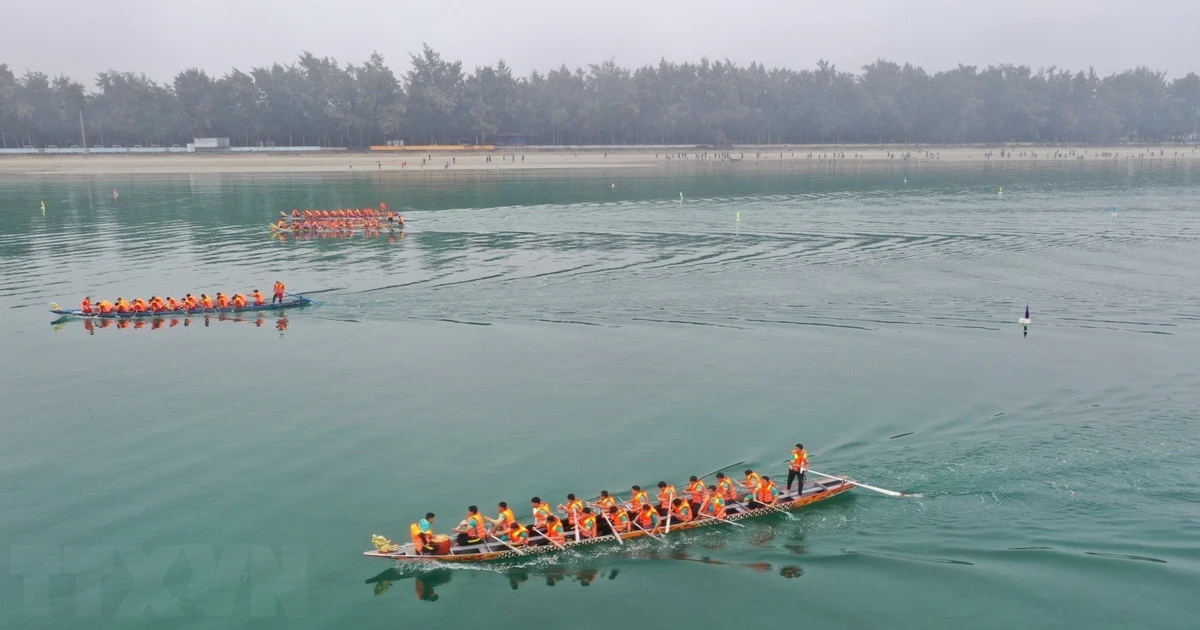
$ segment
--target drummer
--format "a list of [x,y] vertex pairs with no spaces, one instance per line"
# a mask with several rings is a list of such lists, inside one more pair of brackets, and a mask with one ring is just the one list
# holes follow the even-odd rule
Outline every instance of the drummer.
[[431,512],[426,514],[424,518],[417,522],[410,525],[410,532],[415,550],[420,554],[432,555],[436,553],[436,549],[433,543],[433,537],[432,524],[435,520],[435,514]]

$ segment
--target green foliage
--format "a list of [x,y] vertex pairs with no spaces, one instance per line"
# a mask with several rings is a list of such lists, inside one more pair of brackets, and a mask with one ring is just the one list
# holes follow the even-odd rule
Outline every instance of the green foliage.
[[19,76],[0,63],[0,143],[7,147],[78,144],[78,115],[84,112],[92,144],[183,144],[198,136],[228,136],[237,144],[311,145],[361,147],[397,138],[414,143],[486,142],[495,133],[520,132],[532,144],[922,143],[1072,142],[1077,143],[1192,141],[1200,131],[1200,77],[1193,73],[1169,82],[1164,73],[1141,67],[1102,78],[1095,73],[1001,65],[978,68],[968,65],[932,74],[911,65],[878,60],[855,73],[841,71],[825,60],[806,70],[737,65],[727,60],[677,64],[665,60],[630,71],[611,60],[574,70],[564,67],[519,78],[503,61],[467,72],[426,45],[411,60],[411,69],[399,79],[376,52],[363,65],[343,64],[305,52],[294,62],[212,76],[197,68],[183,69],[170,84],[159,84],[138,73],[110,71],[98,74],[93,92],[67,78],[29,71]]

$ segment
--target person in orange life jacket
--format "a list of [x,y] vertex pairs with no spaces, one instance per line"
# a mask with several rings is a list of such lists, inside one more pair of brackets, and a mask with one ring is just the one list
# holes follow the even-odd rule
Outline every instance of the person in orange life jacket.
[[231,298],[231,303],[234,308],[243,308],[247,306],[247,301],[244,295],[237,293]]
[[529,533],[528,529],[514,520],[509,525],[508,532],[500,538],[507,541],[511,546],[518,547],[528,544],[529,538]]
[[93,310],[90,296],[83,298],[81,305],[81,312],[85,314],[92,314]]
[[432,554],[436,551],[431,539],[433,535],[432,524],[435,520],[435,514],[431,512],[426,514],[424,519],[410,525],[410,533],[415,549],[418,554]]
[[762,476],[758,486],[753,493],[753,498],[748,501],[748,505],[752,508],[756,508],[773,505],[777,502],[779,493],[778,489],[770,480],[768,476]]
[[507,503],[502,501],[498,505],[498,517],[494,519],[486,517],[484,518],[493,525],[492,533],[503,539],[510,529],[510,524],[516,522],[515,516],[512,511],[508,508]]
[[794,480],[799,479],[798,489],[799,493],[803,493],[806,472],[808,467],[808,456],[803,444],[797,443],[791,452],[790,459],[786,490],[789,491]]
[[565,540],[564,530],[562,521],[553,515],[549,515],[547,519],[545,535],[547,539],[558,545],[564,544]]
[[598,524],[596,516],[589,507],[584,507],[580,513],[579,513],[576,526],[582,539],[593,538],[597,536],[598,530]]
[[615,497],[611,496],[608,490],[601,490],[599,499],[591,505],[600,508],[605,511],[614,506],[618,503]]
[[633,485],[631,489],[632,495],[631,499],[627,502],[633,510],[640,511],[642,505],[650,504],[648,493],[643,490],[637,485]]
[[693,510],[697,510],[705,497],[706,490],[703,482],[694,476],[690,476],[688,485],[685,491],[688,496],[688,501],[691,503]]
[[534,496],[531,500],[531,505],[533,509],[533,514],[534,520],[533,529],[540,531],[544,530],[549,516],[552,514],[551,508],[538,497]]
[[566,515],[566,522],[570,527],[574,527],[578,515],[584,507],[584,502],[576,498],[575,494],[571,493],[567,495],[567,504],[558,506]]
[[652,505],[647,503],[642,505],[634,520],[634,525],[637,527],[647,531],[652,531],[657,528],[660,520],[659,515]]
[[751,469],[747,469],[745,472],[745,479],[742,484],[747,492],[752,493],[758,488],[761,477]]
[[277,302],[281,303],[284,301],[285,289],[285,284],[277,280],[274,284],[273,289],[274,293],[272,303],[273,304]]
[[704,501],[697,512],[703,514],[720,519],[726,518],[725,509],[725,501],[722,496],[718,493],[716,486],[709,486],[709,491]]
[[691,521],[694,517],[694,512],[689,503],[679,498],[672,500],[671,516],[676,523],[685,523]]
[[659,502],[658,510],[660,516],[666,516],[671,506],[672,501],[678,496],[674,486],[668,484],[664,481],[658,482],[658,489],[657,498]]
[[730,479],[723,473],[717,473],[716,477],[717,481],[716,488],[717,493],[727,502],[736,502],[738,498],[736,486],[732,479]]
[[599,525],[601,532],[605,535],[617,533],[624,533],[630,531],[632,527],[628,513],[620,507],[615,505],[607,508],[604,512],[605,518],[600,521]]
[[473,505],[468,507],[468,514],[463,524],[453,529],[458,534],[456,543],[461,546],[481,544],[486,541],[488,534],[485,517],[478,513],[478,508]]

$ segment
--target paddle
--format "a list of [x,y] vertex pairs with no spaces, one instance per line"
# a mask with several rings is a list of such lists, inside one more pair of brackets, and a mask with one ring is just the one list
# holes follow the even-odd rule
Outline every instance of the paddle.
[[631,521],[635,527],[642,531],[651,537],[662,542],[666,542],[665,538],[655,534],[649,530],[642,527],[637,521],[635,517]]
[[520,555],[526,555],[526,552],[514,546],[492,534],[489,534],[489,537],[499,542]]
[[668,507],[668,514],[666,520],[665,534],[670,534],[671,521],[672,513]]
[[745,528],[745,526],[739,523],[724,519],[712,516],[697,512],[698,516],[704,518],[715,520],[739,527]]
[[[859,487],[892,497],[907,498],[920,498],[924,495],[917,493],[904,493],[880,488],[872,486],[856,481],[849,481]],[[837,477],[809,469],[808,472],[829,479],[839,479],[847,481],[844,477]]]

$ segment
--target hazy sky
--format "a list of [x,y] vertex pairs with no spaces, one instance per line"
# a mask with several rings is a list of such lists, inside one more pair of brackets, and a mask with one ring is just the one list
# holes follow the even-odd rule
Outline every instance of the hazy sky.
[[303,50],[357,64],[377,49],[398,74],[408,68],[408,56],[426,42],[448,58],[462,60],[467,70],[503,58],[521,74],[565,64],[574,67],[611,58],[623,66],[638,66],[665,58],[677,61],[726,58],[741,64],[759,60],[769,66],[809,67],[824,57],[843,69],[855,69],[880,57],[920,65],[932,71],[956,66],[1009,63],[1077,69],[1093,66],[1103,74],[1144,64],[1176,76],[1200,69],[1200,0],[820,0],[636,0],[418,0],[202,0],[188,3],[168,0],[0,0],[0,61],[19,73],[29,69],[68,75],[91,86],[97,72],[112,69],[146,72],[153,80],[168,81],[184,67],[197,66],[219,75],[231,69],[293,61]]

